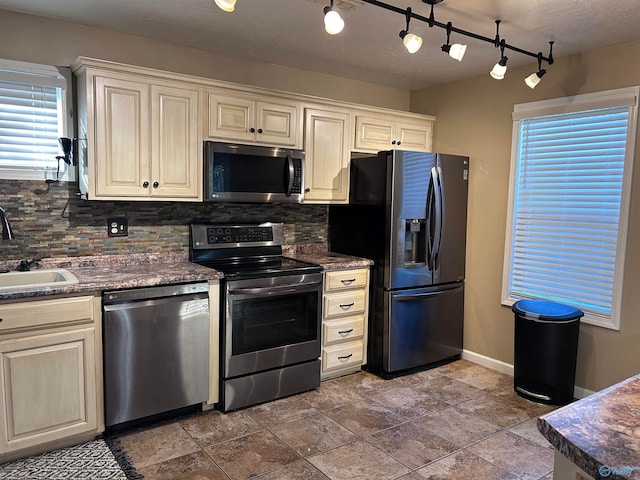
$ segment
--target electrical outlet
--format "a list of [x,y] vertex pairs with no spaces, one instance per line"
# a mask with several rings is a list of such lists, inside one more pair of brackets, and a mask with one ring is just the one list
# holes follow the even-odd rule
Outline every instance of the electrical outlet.
[[117,237],[128,236],[128,221],[126,217],[120,217],[118,218],[111,218],[107,220],[108,234],[109,237]]

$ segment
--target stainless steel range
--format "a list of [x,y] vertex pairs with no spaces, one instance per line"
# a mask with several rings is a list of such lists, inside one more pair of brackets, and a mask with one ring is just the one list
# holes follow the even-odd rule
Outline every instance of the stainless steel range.
[[225,276],[221,290],[221,407],[225,412],[317,388],[320,384],[320,339],[321,317],[322,270],[320,266],[282,256],[283,223],[266,223],[257,225],[191,224],[190,261],[224,272]]

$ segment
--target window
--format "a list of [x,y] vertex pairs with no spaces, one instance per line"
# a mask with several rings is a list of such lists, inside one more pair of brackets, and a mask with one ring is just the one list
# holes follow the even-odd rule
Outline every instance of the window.
[[584,322],[619,330],[619,318],[632,167],[636,137],[638,87],[630,88],[515,106],[508,219],[503,281],[502,304],[509,305],[522,298],[542,299],[571,305],[585,312]]
[[68,117],[70,101],[70,70],[55,67],[5,60],[0,60],[0,178],[15,179],[31,179],[56,178],[59,162],[63,172],[66,165],[55,158],[62,154],[58,141],[58,137],[72,137],[71,123]]

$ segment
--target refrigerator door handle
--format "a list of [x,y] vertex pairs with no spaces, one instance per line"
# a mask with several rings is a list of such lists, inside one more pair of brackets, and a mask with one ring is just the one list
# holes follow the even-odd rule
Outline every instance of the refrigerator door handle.
[[439,265],[440,251],[442,236],[444,213],[445,206],[444,205],[444,198],[442,188],[443,183],[442,180],[442,169],[439,167],[433,167],[436,172],[437,184],[437,188],[434,189],[434,193],[436,197],[436,211],[437,209],[436,220],[435,244],[434,251],[434,270],[439,270]]
[[427,264],[430,271],[433,271],[434,247],[434,233],[435,225],[432,226],[430,219],[434,209],[435,197],[435,181],[434,170],[432,167],[428,187],[426,217],[427,215],[426,224],[426,231],[427,237],[426,254]]
[[430,181],[434,188],[430,189],[432,196],[429,201],[431,206],[435,208],[429,208],[429,215],[435,214],[435,219],[429,219],[429,225],[433,224],[434,228],[430,233],[429,244],[429,267],[431,271],[435,271],[437,268],[437,261],[439,252],[442,229],[442,200],[440,178],[438,167],[432,167],[431,172],[431,179]]
[[393,299],[399,301],[414,301],[419,300],[426,297],[455,293],[462,289],[462,285],[454,288],[450,289],[419,293],[412,294],[396,295],[393,296]]

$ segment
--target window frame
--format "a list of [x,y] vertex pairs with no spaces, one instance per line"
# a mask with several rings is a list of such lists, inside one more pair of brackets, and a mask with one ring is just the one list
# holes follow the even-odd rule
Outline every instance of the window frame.
[[[10,82],[28,84],[30,83],[56,87],[61,89],[60,107],[62,112],[61,136],[74,138],[72,73],[70,67],[60,67],[12,60],[0,59],[0,80]],[[15,180],[43,180],[55,177],[55,170],[28,170],[16,168],[0,168],[0,179]],[[63,162],[65,169],[58,180],[65,183],[77,180],[76,167],[67,165]],[[58,154],[62,155],[61,149]]]
[[638,99],[640,95],[640,87],[636,86],[593,93],[514,105],[507,215],[501,299],[501,305],[511,306],[518,300],[529,297],[515,295],[510,292],[512,251],[513,245],[515,199],[520,147],[520,120],[551,115],[625,106],[629,108],[629,118],[623,172],[615,262],[610,316],[593,315],[586,311],[581,321],[585,323],[615,330],[620,330],[620,318],[623,288],[623,284],[631,195],[631,186],[636,144],[638,117]]

